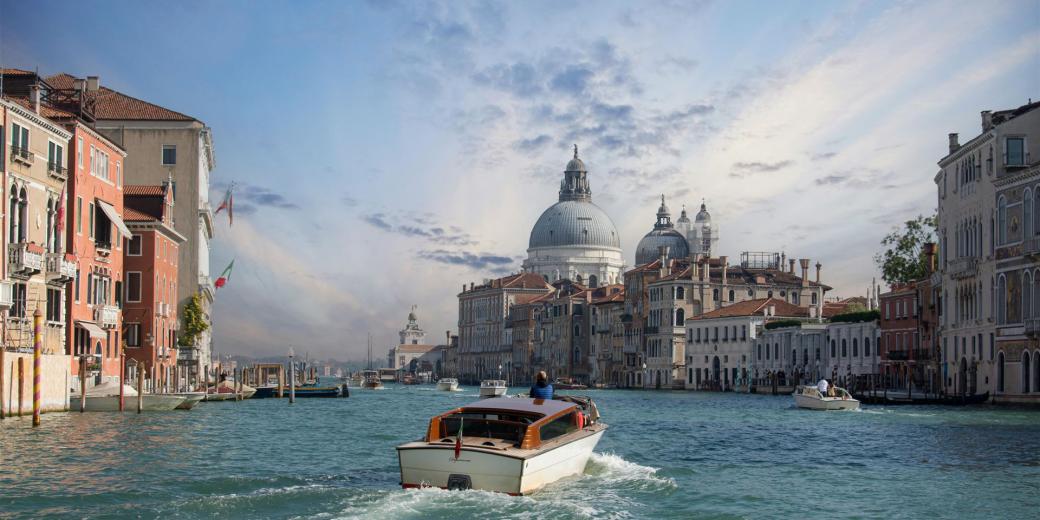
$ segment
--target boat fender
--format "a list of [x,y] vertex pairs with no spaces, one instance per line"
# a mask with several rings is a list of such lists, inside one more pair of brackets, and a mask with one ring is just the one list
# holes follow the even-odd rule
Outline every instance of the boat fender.
[[575,422],[578,429],[580,430],[584,428],[584,414],[580,412],[576,412],[575,415]]

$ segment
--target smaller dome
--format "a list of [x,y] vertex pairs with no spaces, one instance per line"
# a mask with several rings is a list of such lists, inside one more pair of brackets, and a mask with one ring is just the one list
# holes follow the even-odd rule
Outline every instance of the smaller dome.
[[661,205],[658,210],[657,215],[659,219],[663,217],[670,217],[670,211],[665,202],[665,198],[663,194],[661,196]]
[[638,243],[635,261],[638,266],[659,259],[659,246],[665,246],[669,248],[668,259],[684,258],[689,256],[689,245],[682,233],[670,228],[664,229],[655,229],[646,234]]
[[576,144],[574,146],[574,155],[572,159],[568,162],[565,168],[565,172],[587,172],[586,168],[582,160],[578,156],[578,148]]
[[686,209],[685,204],[682,207],[681,214],[679,218],[676,222],[677,225],[689,224],[691,222],[688,217]]
[[706,209],[706,205],[702,202],[700,209],[694,220],[699,223],[710,223],[711,219],[710,215]]

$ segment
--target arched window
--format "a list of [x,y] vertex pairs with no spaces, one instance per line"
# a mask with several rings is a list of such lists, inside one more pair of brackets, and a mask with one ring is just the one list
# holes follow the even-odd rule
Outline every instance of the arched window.
[[832,339],[831,342],[831,348],[830,357],[833,358],[837,357],[836,345],[836,341]]
[[757,347],[757,358],[760,362],[761,361],[763,357],[762,346],[760,343]]
[[869,357],[871,356],[870,345],[870,339],[868,338],[864,338],[864,357]]
[[720,301],[720,296],[719,289],[715,288],[717,289],[713,289],[713,301],[717,301],[716,302]]
[[766,345],[765,352],[765,359],[768,360],[770,359],[770,350],[768,347],[768,345]]
[[1002,351],[998,353],[997,362],[997,393],[1004,393],[1004,375],[1005,369],[1004,365],[1005,357],[1004,353]]
[[854,358],[859,356],[858,345],[858,341],[855,337],[852,341],[852,357],[855,357]]
[[735,291],[731,289],[728,293],[728,301],[730,302],[734,302],[735,300]]
[[590,275],[589,278],[589,287],[594,288],[598,287],[598,279],[596,275]]
[[843,357],[847,357],[847,343],[845,339],[842,339],[841,344],[841,356]]
[[817,303],[817,293],[813,292],[811,295],[811,303],[812,305],[816,305]]
[[1034,235],[1033,202],[1032,192],[1029,188],[1025,188],[1023,195],[1023,214],[1022,218],[1023,228],[1023,239],[1026,240]]
[[1030,272],[1028,270],[1023,273],[1022,284],[1022,315],[1023,321],[1032,317],[1032,313],[1033,285],[1034,282]]
[[1025,351],[1022,355],[1021,361],[1022,373],[1022,393],[1030,393],[1030,388],[1031,378],[1030,374],[1031,362],[1029,352]]
[[[15,185],[12,185],[9,191],[10,196],[8,216],[9,228],[9,243],[13,244],[18,242],[17,227],[18,204],[17,189]],[[0,160],[4,160],[2,157]]]
[[685,310],[681,308],[676,310],[675,317],[675,326],[682,326],[685,322]]
[[796,349],[792,349],[791,361],[792,365],[797,363],[797,349],[795,348]]
[[581,284],[583,283],[583,279],[582,275],[578,274],[575,278],[576,283]]
[[995,293],[996,303],[997,324],[1006,324],[1007,298],[1007,283],[1004,275],[1000,275],[997,280],[997,284]]
[[685,298],[685,292],[684,287],[680,286],[678,286],[677,288],[676,286],[675,296],[676,294],[675,299],[680,300],[684,300]]
[[27,242],[28,214],[28,200],[25,188],[21,188],[18,204],[18,211],[17,242]]
[[997,244],[1002,245],[1006,243],[1007,239],[1007,202],[1004,196],[1002,195],[998,198],[997,209]]
[[1035,235],[1040,235],[1040,184],[1033,188],[1033,226],[1032,228]]
[[576,337],[580,337],[581,335],[581,330],[580,325],[575,325],[574,328],[574,336]]
[[779,361],[780,360],[779,343],[774,344],[774,356],[777,361]]
[[770,298],[774,297],[773,296],[773,291],[771,290],[770,289],[767,293],[767,297]]

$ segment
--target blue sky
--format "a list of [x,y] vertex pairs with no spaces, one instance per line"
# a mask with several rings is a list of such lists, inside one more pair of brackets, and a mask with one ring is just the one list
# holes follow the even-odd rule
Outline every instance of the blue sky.
[[613,216],[629,263],[639,238],[652,227],[657,198],[664,193],[674,211],[706,201],[721,231],[721,251],[734,259],[744,250],[777,251],[822,262],[824,279],[838,296],[862,295],[877,272],[871,259],[882,236],[901,221],[936,208],[933,178],[949,132],[961,132],[962,142],[979,133],[980,110],[1011,108],[1040,97],[1040,2],[474,2],[0,2],[0,64],[99,77],[104,85],[200,118],[213,128],[217,159],[214,183],[239,182],[236,226],[219,225],[211,264],[216,272],[236,257],[236,275],[215,303],[215,348],[222,352],[281,354],[289,343],[316,356],[362,356],[369,329],[380,352],[393,343],[411,304],[418,304],[421,323],[435,340],[456,327],[457,293],[462,284],[518,270],[534,220],[552,202],[573,142],[590,169],[594,201]]

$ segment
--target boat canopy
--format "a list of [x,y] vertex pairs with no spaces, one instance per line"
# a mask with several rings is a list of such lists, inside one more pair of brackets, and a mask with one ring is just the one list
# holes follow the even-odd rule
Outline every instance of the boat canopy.
[[574,403],[560,400],[519,398],[503,398],[499,397],[478,401],[461,407],[461,412],[507,412],[531,414],[536,414],[542,416],[551,416],[576,407]]

